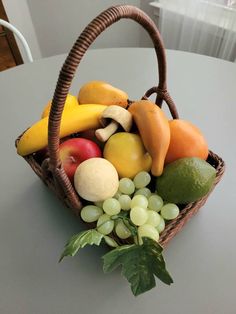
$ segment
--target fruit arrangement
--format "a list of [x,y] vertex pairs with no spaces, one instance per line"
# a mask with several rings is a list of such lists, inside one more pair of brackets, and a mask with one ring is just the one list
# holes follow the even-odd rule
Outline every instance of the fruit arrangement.
[[[199,200],[210,192],[214,184],[217,170],[207,162],[208,154],[208,145],[201,131],[190,122],[179,119],[168,119],[160,107],[148,100],[130,101],[126,93],[103,81],[91,81],[81,87],[77,97],[71,95],[67,96],[61,120],[59,154],[62,167],[74,189],[82,201],[83,207],[80,212],[80,217],[87,225],[89,229],[73,236],[66,245],[61,260],[66,256],[73,256],[86,245],[99,245],[104,242],[113,249],[103,256],[104,272],[109,272],[122,265],[122,273],[130,283],[133,294],[138,295],[155,287],[155,276],[169,286],[173,281],[168,271],[162,254],[163,248],[159,242],[159,238],[170,222],[178,218],[184,205]],[[17,144],[17,153],[22,156],[33,155],[40,166],[48,160],[48,126],[51,103],[50,101],[43,110],[41,119],[24,132]]]

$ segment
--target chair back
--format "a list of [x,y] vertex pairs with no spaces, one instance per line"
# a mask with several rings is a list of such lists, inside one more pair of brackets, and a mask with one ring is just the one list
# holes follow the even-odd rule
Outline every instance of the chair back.
[[24,47],[26,54],[27,57],[29,62],[33,62],[33,59],[31,51],[28,44],[26,40],[20,31],[14,26],[8,22],[2,19],[0,19],[0,25],[1,25],[6,28],[13,32],[19,39],[22,44],[23,48]]

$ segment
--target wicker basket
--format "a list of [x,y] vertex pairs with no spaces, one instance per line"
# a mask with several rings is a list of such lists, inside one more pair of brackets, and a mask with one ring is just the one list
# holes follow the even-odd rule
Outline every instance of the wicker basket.
[[[152,20],[142,11],[135,7],[127,5],[120,5],[108,9],[103,12],[97,17],[86,27],[77,40],[71,50],[60,72],[52,103],[49,119],[48,136],[48,142],[49,158],[45,160],[42,164],[37,161],[36,154],[32,154],[24,157],[34,171],[44,182],[48,187],[54,191],[67,207],[71,208],[76,215],[79,215],[82,206],[82,202],[64,171],[59,158],[59,145],[60,143],[59,134],[61,118],[66,98],[73,78],[77,68],[83,56],[89,47],[98,36],[101,33],[108,27],[122,18],[128,18],[137,22],[143,26],[149,34],[153,42],[157,57],[159,73],[159,85],[148,90],[143,98],[148,98],[152,93],[157,93],[156,102],[160,107],[164,100],[169,108],[173,118],[178,118],[178,114],[174,103],[167,90],[166,77],[166,60],[164,46],[158,30]],[[184,225],[199,209],[207,201],[209,194],[200,200],[182,207],[180,214],[176,219],[169,222],[160,237],[159,243],[164,247],[175,234],[181,230]],[[209,152],[208,161],[216,170],[217,174],[214,186],[218,183],[224,171],[225,166],[222,159],[212,152]],[[16,147],[20,138],[20,136],[16,141]]]

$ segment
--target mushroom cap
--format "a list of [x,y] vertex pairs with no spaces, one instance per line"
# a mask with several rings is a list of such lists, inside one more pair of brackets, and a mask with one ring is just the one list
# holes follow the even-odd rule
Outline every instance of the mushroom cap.
[[108,120],[110,119],[115,121],[121,125],[126,132],[129,132],[131,128],[132,124],[132,116],[130,112],[124,108],[116,105],[110,105],[112,106],[108,106],[102,113],[100,120],[103,126],[105,126],[108,124]]

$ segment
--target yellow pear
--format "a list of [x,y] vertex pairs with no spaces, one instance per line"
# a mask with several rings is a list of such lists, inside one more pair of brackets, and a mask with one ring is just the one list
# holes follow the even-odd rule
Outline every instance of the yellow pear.
[[118,173],[120,178],[124,178],[124,177],[133,179],[138,172],[145,171],[150,171],[152,164],[152,158],[147,152],[142,142],[141,137],[137,134],[130,133],[126,132],[120,132],[111,136],[106,143],[103,152],[104,158],[111,162],[116,169]]
[[123,91],[103,81],[90,81],[82,86],[79,92],[78,96],[78,100],[80,104],[95,103],[109,106],[110,105],[118,105],[122,107],[126,108],[128,104],[128,95]]

